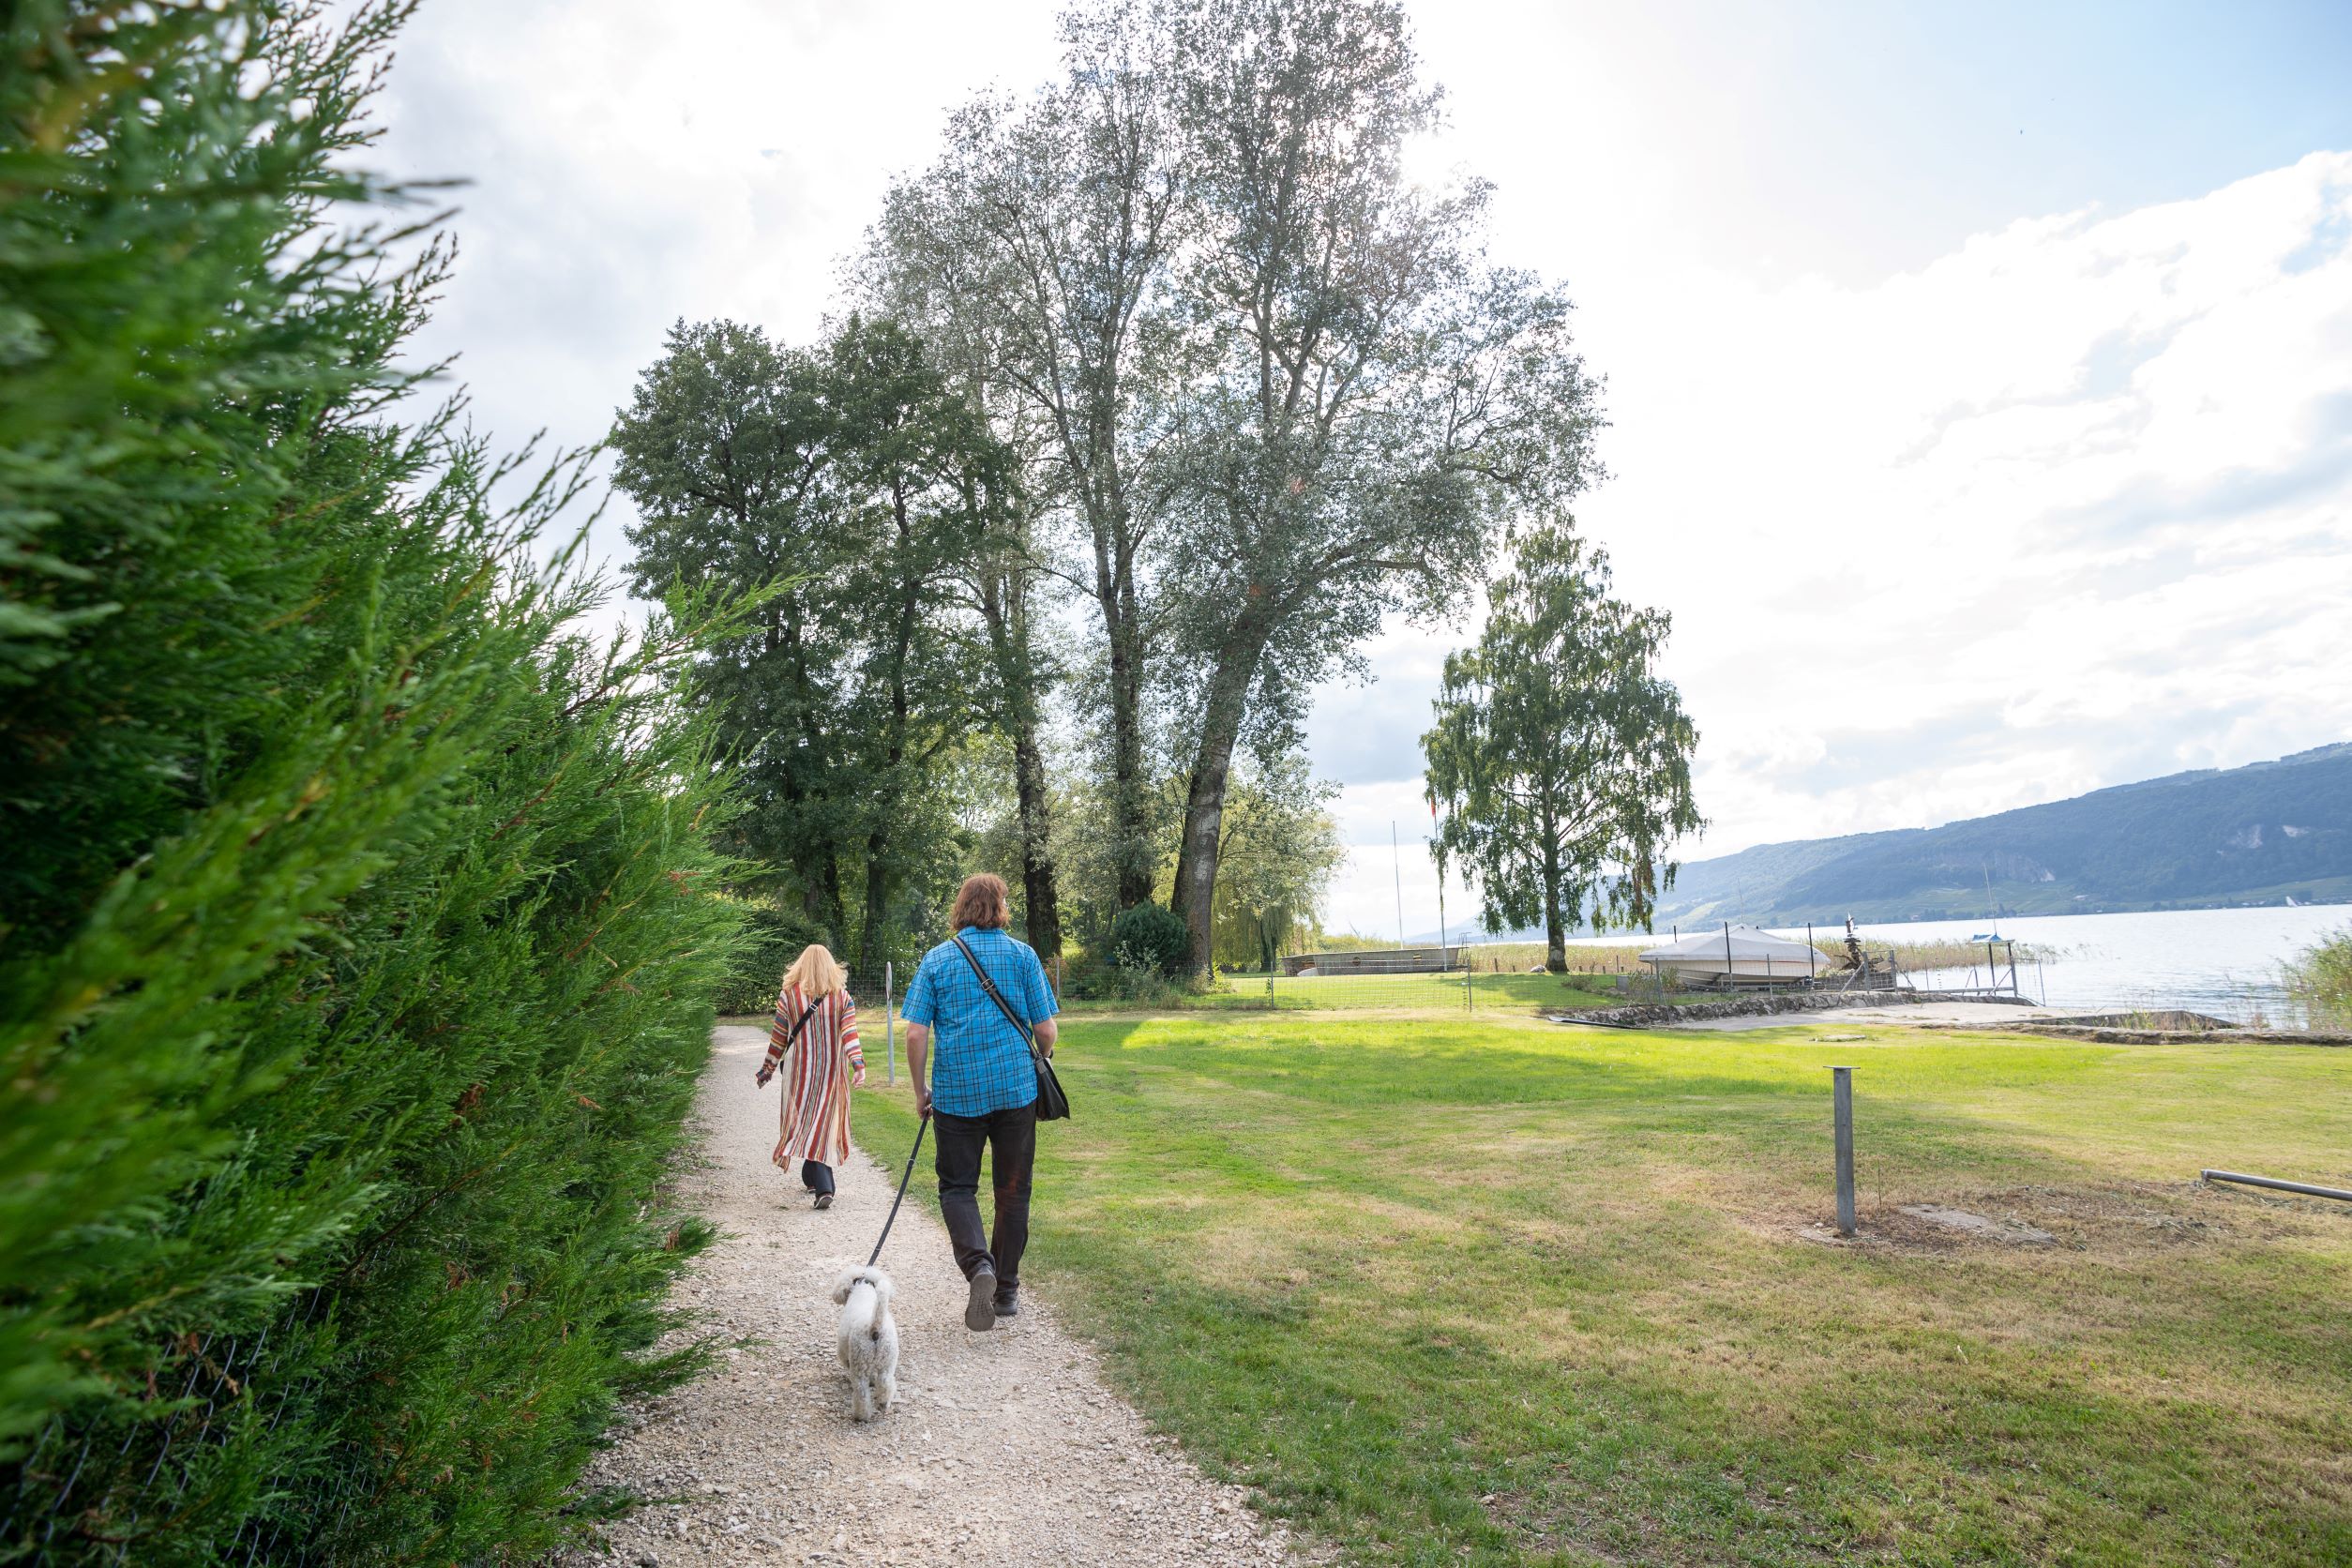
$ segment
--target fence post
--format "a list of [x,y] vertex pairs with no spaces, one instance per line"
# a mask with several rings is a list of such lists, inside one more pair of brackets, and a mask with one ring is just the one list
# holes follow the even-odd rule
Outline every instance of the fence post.
[[886,1084],[895,1087],[895,1005],[894,997],[895,967],[892,961],[886,959],[884,980],[885,1047],[885,1063]]
[[1851,1238],[1856,1231],[1851,1066],[1833,1066],[1833,1120],[1837,1224],[1840,1234]]

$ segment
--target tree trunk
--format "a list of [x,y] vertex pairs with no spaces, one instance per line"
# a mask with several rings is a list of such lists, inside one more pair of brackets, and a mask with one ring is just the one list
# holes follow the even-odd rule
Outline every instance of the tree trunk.
[[1014,736],[1017,792],[1020,823],[1025,924],[1029,944],[1048,962],[1060,955],[1063,943],[1055,865],[1050,851],[1050,807],[1044,764],[1033,724]]
[[1098,570],[1098,590],[1109,655],[1108,693],[1112,736],[1113,837],[1117,907],[1120,912],[1150,900],[1153,895],[1154,862],[1148,818],[1148,788],[1145,774],[1142,708],[1143,662],[1138,610],[1124,561],[1114,570]]
[[1556,827],[1547,822],[1545,825],[1544,901],[1546,939],[1545,969],[1548,972],[1558,974],[1566,972],[1564,925],[1560,896],[1561,870]]
[[900,567],[889,667],[890,716],[884,755],[886,776],[867,836],[865,912],[859,941],[858,972],[870,974],[881,968],[889,889],[886,869],[892,825],[895,822],[911,716],[908,673],[922,583],[908,568],[912,561],[912,541],[905,482],[897,478],[892,485],[894,539]]
[[1024,921],[1029,942],[1042,958],[1051,961],[1063,949],[1057,876],[1051,848],[1050,792],[1039,737],[1041,701],[1026,612],[1027,596],[1019,566],[1014,564],[1001,574],[985,566],[978,575],[978,601],[1003,696],[1000,725],[1013,749],[1020,845]]
[[1246,712],[1246,698],[1267,641],[1257,616],[1237,628],[1218,653],[1208,688],[1201,736],[1190,779],[1171,908],[1185,918],[1191,936],[1191,971],[1204,976],[1211,968],[1214,890],[1221,848],[1222,815],[1230,772],[1231,756]]
[[837,855],[824,858],[819,871],[820,919],[823,922],[831,943],[840,950],[847,951],[846,908]]
[[870,831],[867,837],[864,919],[859,941],[859,956],[852,972],[861,975],[878,974],[882,961],[880,942],[887,921],[888,888],[884,869],[888,842],[886,834],[878,827]]

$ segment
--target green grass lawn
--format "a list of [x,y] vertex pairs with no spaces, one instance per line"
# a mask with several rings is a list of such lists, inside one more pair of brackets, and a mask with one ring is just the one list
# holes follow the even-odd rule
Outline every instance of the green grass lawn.
[[[1588,974],[1483,973],[1469,976],[1454,973],[1342,976],[1220,976],[1209,990],[1178,993],[1170,1000],[1170,1011],[1239,1011],[1474,1010],[1481,1008],[1524,1012],[1613,1005],[1629,1000],[1612,989],[1610,977]],[[1134,1012],[1135,1002],[1069,1000],[1063,1004],[1074,1013]]]
[[[2131,1048],[1879,1029],[1833,1044],[1797,1029],[1715,1035],[1578,1031],[1512,1017],[1410,1018],[1280,1015],[1069,1021],[1060,1062],[1078,1116],[1043,1131],[1030,1282],[1105,1348],[1139,1404],[1209,1467],[1258,1487],[1266,1507],[1368,1563],[2352,1563],[2352,1207],[2203,1189],[2200,1165],[2352,1183],[2352,1051],[2254,1046]],[[1854,1063],[1864,1244],[1824,1244],[1801,1233],[1830,1214],[1830,1063]],[[1926,1200],[2032,1222],[2059,1237],[2047,1248],[1949,1239],[1895,1210]],[[858,1104],[860,1139],[887,1160],[914,1130],[905,1087],[882,1091],[879,1072]]]

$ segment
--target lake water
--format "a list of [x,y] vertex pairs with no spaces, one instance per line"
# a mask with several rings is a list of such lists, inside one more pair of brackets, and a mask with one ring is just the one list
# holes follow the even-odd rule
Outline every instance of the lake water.
[[[2275,1027],[2302,1021],[2282,983],[2281,967],[2326,936],[2352,926],[2352,905],[2005,917],[1995,926],[1986,920],[1897,923],[1858,926],[1866,942],[1963,939],[1992,929],[2054,957],[2041,967],[2020,963],[2020,987],[2029,996],[2057,1007],[2090,1011],[2178,1007],[2249,1022],[2258,1016]],[[1919,975],[1922,986],[1967,984],[1968,971]],[[1816,927],[1817,945],[1834,953],[1843,927]],[[1804,928],[1783,932],[1802,941]]]

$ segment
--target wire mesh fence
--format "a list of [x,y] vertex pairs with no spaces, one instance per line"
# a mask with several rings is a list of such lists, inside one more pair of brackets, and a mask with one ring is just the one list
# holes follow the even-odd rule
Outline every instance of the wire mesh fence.
[[[1472,1013],[1482,1009],[1530,1011],[1597,1007],[1655,999],[1665,993],[1654,976],[1637,965],[1583,968],[1558,974],[1534,967],[1463,964],[1442,971],[1332,974],[1223,971],[1205,980],[1183,981],[1049,961],[1046,968],[1063,1013],[1074,1016],[1144,1011],[1311,1011],[1395,1010]],[[852,971],[848,978],[868,1069],[895,1078],[897,1063],[877,1061],[878,1046],[896,1049],[901,1036],[904,1001],[912,967],[892,963]],[[742,1015],[736,1021],[768,1026],[772,1015]]]
[[[1516,953],[1489,955],[1457,948],[1447,967],[1406,971],[1366,967],[1349,972],[1288,972],[1225,969],[1205,979],[1173,980],[1076,961],[1048,960],[1047,972],[1063,1013],[1076,1016],[1141,1012],[1275,1011],[1553,1012],[1710,996],[1706,988],[1664,978],[1626,952],[1571,950],[1571,969],[1556,973]],[[900,1069],[877,1048],[895,1057],[902,1033],[903,1005],[914,965],[893,961],[852,968],[848,975],[868,1067],[893,1081]],[[733,1021],[766,1027],[773,1013],[738,1015]],[[1825,969],[1818,984],[1838,983]]]
[[283,1421],[316,1378],[313,1339],[331,1314],[331,1291],[318,1289],[296,1299],[278,1319],[247,1335],[187,1335],[158,1354],[142,1401],[98,1405],[54,1416],[36,1434],[11,1474],[0,1470],[0,1562],[52,1567],[143,1563],[161,1559],[236,1564],[305,1564],[331,1560],[330,1548],[364,1489],[369,1467],[358,1453],[291,1455],[280,1474],[237,1475],[221,1459],[232,1450],[270,1452]]

